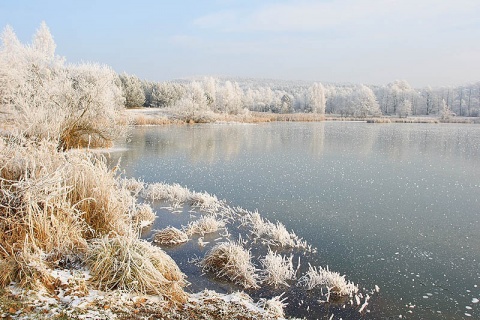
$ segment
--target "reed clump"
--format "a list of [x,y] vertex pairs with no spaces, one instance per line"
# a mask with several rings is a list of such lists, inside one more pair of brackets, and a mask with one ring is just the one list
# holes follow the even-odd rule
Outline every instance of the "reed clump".
[[214,216],[208,215],[207,216],[203,216],[199,219],[189,223],[186,229],[186,233],[190,236],[195,235],[193,234],[198,234],[202,236],[209,233],[213,233],[224,227],[225,227],[225,223],[221,220],[217,220]]
[[144,294],[157,294],[170,301],[179,302],[187,301],[182,288],[186,285],[185,276],[180,270],[174,260],[159,248],[133,236],[115,236],[111,237],[105,236],[101,238],[94,239],[89,246],[86,262],[91,272],[92,280],[100,289],[107,290],[119,289]]
[[204,271],[210,271],[220,278],[225,278],[245,288],[258,288],[257,281],[258,277],[255,272],[257,270],[251,261],[251,253],[242,246],[240,240],[239,243],[229,241],[217,244],[209,251],[201,262],[201,265]]
[[340,275],[338,272],[334,272],[329,270],[328,265],[326,268],[320,267],[319,268],[310,266],[306,274],[301,277],[298,282],[300,286],[301,285],[305,287],[309,290],[311,290],[318,287],[322,288],[326,288],[330,294],[331,293],[341,296],[351,296],[358,291],[358,287],[352,282],[346,280],[344,276]]
[[153,242],[156,243],[163,245],[175,245],[187,242],[189,239],[188,234],[174,227],[168,227],[161,230],[157,231],[156,231],[153,237]]
[[108,168],[105,158],[85,151],[73,150],[60,152],[55,142],[26,140],[22,138],[2,137],[0,143],[2,150],[0,154],[0,271],[0,287],[5,287],[13,281],[26,288],[44,287],[50,290],[57,285],[52,274],[53,269],[75,261],[81,264],[84,260],[93,277],[91,283],[102,289],[108,290],[119,289],[143,293],[156,293],[170,301],[185,302],[185,294],[182,289],[186,284],[185,278],[174,261],[163,251],[137,238],[136,227],[140,221],[151,223],[155,216],[149,204],[136,204],[137,199],[120,179],[116,171]]
[[275,286],[276,287],[282,285],[289,287],[289,285],[287,281],[294,280],[296,277],[297,270],[293,267],[293,255],[290,255],[289,257],[278,254],[269,249],[268,253],[264,258],[260,260],[263,268],[261,272],[262,276],[261,276],[263,283]]
[[136,205],[133,211],[133,222],[141,228],[152,224],[156,218],[156,216],[152,208],[149,204],[139,204],[137,205]]
[[310,251],[314,250],[303,240],[297,236],[294,232],[289,232],[281,222],[274,223],[263,218],[262,218],[258,212],[247,212],[242,218],[243,224],[250,227],[252,235],[255,239],[259,239],[267,245],[290,248],[304,248]]

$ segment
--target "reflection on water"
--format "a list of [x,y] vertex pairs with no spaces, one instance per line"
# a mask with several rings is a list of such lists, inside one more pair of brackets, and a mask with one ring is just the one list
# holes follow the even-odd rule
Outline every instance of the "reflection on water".
[[319,249],[319,263],[346,274],[353,281],[367,287],[378,284],[382,289],[366,318],[402,317],[436,319],[460,319],[465,317],[480,318],[479,305],[471,302],[479,298],[480,230],[479,226],[480,156],[480,127],[466,125],[328,123],[278,123],[255,125],[206,125],[139,128],[133,131],[129,142],[118,147],[127,147],[129,151],[112,153],[113,160],[120,156],[127,176],[141,177],[148,182],[178,183],[198,191],[207,191],[227,200],[230,204],[252,210],[257,209],[271,220],[280,220]]

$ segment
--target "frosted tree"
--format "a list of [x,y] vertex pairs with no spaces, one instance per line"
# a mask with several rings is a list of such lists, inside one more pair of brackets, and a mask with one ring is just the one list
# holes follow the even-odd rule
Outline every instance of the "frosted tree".
[[326,103],[325,96],[325,91],[324,86],[320,83],[314,83],[308,90],[308,105],[311,112],[315,113],[324,114],[325,112],[325,107]]
[[281,98],[281,102],[280,111],[282,113],[292,113],[293,111],[293,98],[289,95],[285,93],[284,93]]
[[52,61],[55,57],[55,53],[56,45],[52,36],[49,29],[44,21],[43,21],[35,34],[33,38],[33,47],[34,51],[40,54],[44,55],[45,58]]
[[185,88],[185,93],[182,98],[175,102],[171,110],[176,113],[180,115],[183,119],[187,121],[198,122],[206,122],[210,121],[212,112],[208,105],[208,100],[204,90],[202,84],[196,81],[194,81]]
[[65,65],[64,59],[55,55],[55,44],[47,26],[43,22],[33,38],[33,45],[22,45],[16,38],[12,29],[7,26],[2,35],[2,46],[0,50],[0,109],[7,113],[7,119],[21,129],[21,134],[38,139],[46,139],[58,141],[60,148],[68,148],[76,146],[97,145],[105,145],[112,141],[121,131],[118,121],[123,104],[123,99],[117,81],[117,75],[108,67],[84,64],[80,65]]
[[145,92],[146,99],[145,103],[147,107],[159,107],[163,108],[170,107],[174,105],[185,95],[186,91],[185,87],[180,84],[169,82],[165,82],[161,83],[144,83],[143,87]]
[[446,121],[450,120],[454,115],[454,114],[450,108],[446,103],[445,100],[442,100],[441,105],[440,114],[439,114],[441,120]]
[[202,82],[203,87],[206,97],[208,106],[213,108],[216,102],[217,84],[217,83],[216,79],[212,77],[205,77]]
[[234,114],[240,113],[242,109],[242,100],[243,92],[240,88],[236,82],[233,83],[227,80],[224,85],[221,89],[217,91],[217,110],[225,113]]
[[364,85],[360,85],[354,92],[352,98],[354,102],[355,110],[355,115],[360,117],[373,116],[377,116],[381,114],[380,108],[375,96],[371,89]]
[[407,99],[403,99],[405,100],[401,101],[397,108],[397,115],[400,117],[405,117],[405,118],[412,114],[412,103]]
[[256,95],[254,91],[250,88],[248,88],[242,98],[242,103],[245,107],[250,109],[251,110],[255,110],[256,106]]
[[140,107],[144,105],[146,99],[145,97],[145,93],[140,80],[138,77],[131,75],[124,74],[119,76],[122,84],[123,92],[125,99],[125,107],[130,108]]
[[[405,100],[410,98],[412,93],[412,89],[408,82],[404,80],[396,80],[388,85],[387,86],[388,89],[387,92],[390,95],[388,100],[389,104],[387,107],[388,113],[399,114],[397,110],[401,105],[402,108],[406,107],[403,105]],[[410,113],[411,115],[411,110]]]

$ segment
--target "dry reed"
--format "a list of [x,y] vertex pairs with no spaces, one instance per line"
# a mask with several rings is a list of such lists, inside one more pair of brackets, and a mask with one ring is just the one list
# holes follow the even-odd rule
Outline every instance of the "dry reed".
[[262,282],[270,285],[277,286],[283,285],[288,287],[289,285],[287,281],[296,279],[296,270],[293,265],[293,255],[290,255],[289,257],[278,254],[269,249],[268,253],[264,258],[260,260],[263,268],[261,272],[261,276]]
[[260,239],[267,245],[291,248],[303,248],[310,251],[313,250],[305,241],[300,238],[293,232],[289,232],[283,224],[279,222],[273,223],[261,217],[258,212],[247,212],[242,218],[243,224],[249,226],[252,234],[255,238]]
[[209,251],[201,262],[204,271],[211,271],[218,277],[227,279],[246,288],[258,288],[257,281],[258,277],[255,273],[256,269],[251,260],[251,256],[250,251],[246,250],[241,244],[240,240],[239,243],[231,242],[225,242],[217,244]]
[[178,302],[184,302],[186,298],[182,288],[186,283],[184,274],[180,271],[174,260],[158,247],[154,247],[149,243],[139,239],[134,236],[119,236],[111,237],[105,236],[105,237],[94,239],[89,247],[86,262],[91,272],[92,278],[92,282],[96,284],[98,288],[106,290],[118,289],[138,293],[157,294],[171,301]]
[[222,229],[225,225],[224,221],[218,220],[213,216],[207,215],[208,216],[203,216],[199,219],[195,221],[189,223],[186,229],[186,233],[190,236],[196,234],[198,234],[202,236],[209,233],[217,232],[221,227]]
[[156,218],[156,216],[152,208],[149,204],[138,204],[137,206],[136,204],[133,214],[133,220],[137,226],[138,225],[141,228],[153,224],[153,223]]
[[156,243],[164,245],[175,245],[187,242],[189,240],[188,235],[184,232],[174,227],[168,227],[161,230],[157,231],[156,231],[153,237],[153,242]]
[[298,281],[299,285],[305,286],[309,291],[317,287],[326,288],[330,295],[330,292],[341,296],[351,296],[358,291],[358,287],[353,283],[345,279],[345,276],[341,276],[339,273],[331,271],[327,268],[318,267],[318,269],[309,265],[309,269],[305,275],[301,277]]

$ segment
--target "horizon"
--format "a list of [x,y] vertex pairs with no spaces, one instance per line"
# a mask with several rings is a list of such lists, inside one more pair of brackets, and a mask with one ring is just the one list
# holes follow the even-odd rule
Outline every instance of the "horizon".
[[443,87],[465,85],[480,81],[480,43],[474,40],[480,37],[480,22],[474,13],[480,12],[480,3],[471,0],[443,1],[424,0],[418,3],[411,0],[391,1],[368,0],[360,4],[352,0],[314,1],[267,1],[211,0],[200,3],[189,0],[178,3],[163,1],[143,1],[133,4],[122,1],[84,1],[80,3],[73,1],[47,1],[39,3],[30,1],[0,3],[0,22],[3,29],[10,24],[22,43],[28,43],[42,21],[46,22],[57,45],[57,53],[71,62],[91,61],[109,65],[118,73],[125,72],[149,81],[164,81],[206,76],[246,79],[264,79],[280,81],[318,81],[323,83],[362,84],[377,86],[385,85],[398,79],[406,80],[412,87]]

